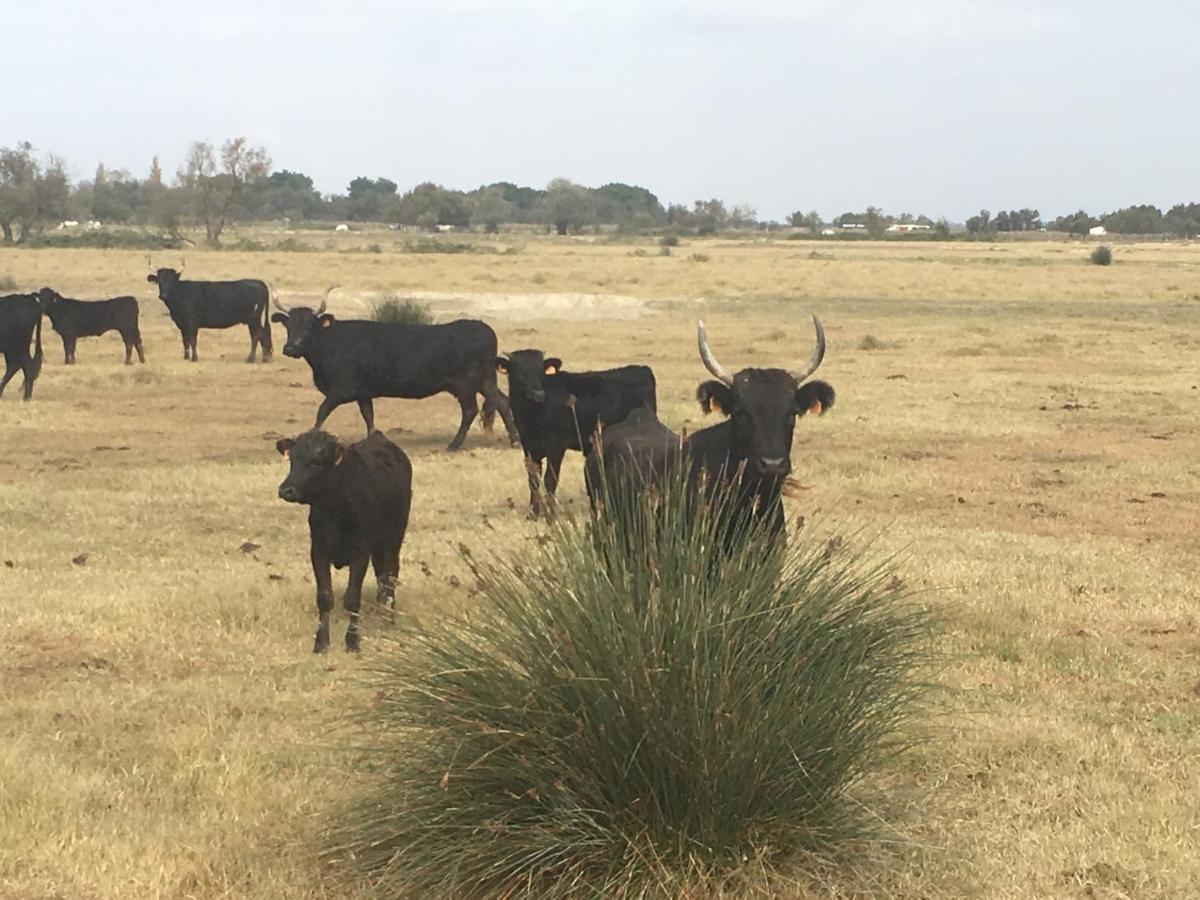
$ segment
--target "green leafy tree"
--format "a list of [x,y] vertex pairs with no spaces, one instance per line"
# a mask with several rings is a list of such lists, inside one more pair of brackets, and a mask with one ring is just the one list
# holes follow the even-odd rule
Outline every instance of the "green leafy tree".
[[489,233],[495,233],[499,231],[500,225],[514,221],[515,206],[505,198],[503,189],[498,186],[490,186],[479,193],[475,200],[470,219],[472,225]]
[[373,179],[360,176],[350,182],[348,189],[348,217],[356,221],[380,221],[390,215],[394,217],[397,212],[397,183],[386,178]]
[[576,232],[595,221],[595,209],[591,195],[586,189],[563,178],[551,180],[547,187],[542,207],[543,221],[552,226],[559,235]]
[[991,212],[983,208],[977,216],[973,216],[967,219],[965,225],[967,231],[974,234],[985,233],[994,230],[992,223]]
[[195,216],[205,226],[207,243],[218,247],[221,235],[228,222],[238,210],[238,204],[249,189],[266,178],[270,167],[270,160],[263,148],[250,146],[245,138],[239,137],[227,141],[222,145],[219,162],[212,144],[202,141],[195,142],[190,148],[181,183],[190,198]]
[[1154,205],[1142,205],[1123,208],[1103,216],[1101,222],[1109,232],[1124,234],[1163,234],[1167,229],[1166,220],[1161,210]]
[[1059,217],[1051,223],[1051,230],[1065,232],[1078,235],[1086,235],[1091,228],[1098,224],[1098,220],[1082,209],[1073,213]]
[[1165,216],[1165,222],[1168,232],[1183,237],[1189,237],[1200,233],[1200,203],[1180,203],[1172,207]]

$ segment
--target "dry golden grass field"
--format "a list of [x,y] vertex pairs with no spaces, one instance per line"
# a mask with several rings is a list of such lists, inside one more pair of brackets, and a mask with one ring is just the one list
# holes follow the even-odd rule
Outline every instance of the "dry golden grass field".
[[[337,283],[330,310],[359,317],[373,291],[430,297],[437,316],[481,315],[495,326],[503,350],[540,346],[576,369],[646,361],[658,373],[661,417],[674,427],[703,425],[691,395],[705,373],[695,351],[695,318],[704,315],[715,350],[727,366],[794,364],[808,356],[815,311],[830,337],[822,376],[839,390],[832,413],[799,422],[794,466],[810,490],[789,503],[789,517],[882,531],[887,548],[906,548],[905,572],[944,619],[946,710],[932,738],[885,776],[905,798],[892,842],[867,847],[856,870],[794,887],[823,897],[1200,897],[1200,426],[1200,244],[1118,244],[1111,268],[1088,266],[1085,243],[920,244],[690,241],[660,257],[656,243],[504,236],[479,244],[511,253],[404,254],[393,233],[307,237],[320,252],[186,252],[191,277],[263,276],[293,305]],[[117,335],[81,341],[73,369],[46,322],[46,363],[31,404],[19,402],[19,377],[0,404],[0,898],[291,898],[345,896],[313,854],[323,815],[362,784],[335,728],[382,623],[366,621],[362,660],[340,649],[345,617],[334,611],[334,649],[323,658],[310,655],[315,614],[304,512],[275,498],[285,468],[273,440],[309,427],[319,399],[302,360],[247,366],[245,329],[200,333],[200,364],[184,363],[177,334],[146,275],[144,251],[0,250],[0,269],[27,291],[48,283],[69,296],[139,296],[148,363],[124,368]],[[398,605],[419,618],[474,602],[455,545],[501,553],[524,546],[546,526],[527,522],[520,452],[474,428],[461,454],[443,452],[458,420],[455,401],[445,398],[377,402],[377,422],[414,458],[414,514],[401,559]],[[564,472],[563,507],[584,510],[578,456]],[[330,431],[358,440],[362,423],[352,405],[330,418]]]

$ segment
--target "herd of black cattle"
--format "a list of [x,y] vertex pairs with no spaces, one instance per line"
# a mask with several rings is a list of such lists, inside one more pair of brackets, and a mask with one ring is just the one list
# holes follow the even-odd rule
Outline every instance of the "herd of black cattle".
[[[357,651],[361,589],[369,563],[375,571],[378,601],[391,610],[412,497],[412,466],[407,454],[374,427],[374,397],[418,399],[445,392],[459,400],[462,421],[447,449],[458,450],[477,415],[488,433],[499,413],[512,443],[522,445],[529,487],[531,516],[551,512],[566,450],[583,452],[588,497],[596,504],[617,486],[643,488],[683,464],[688,492],[723,492],[737,517],[763,520],[770,533],[783,534],[782,490],[789,472],[795,417],[830,409],[836,394],[827,382],[806,380],[821,364],[825,350],[824,331],[815,315],[816,344],[803,369],[749,368],[730,374],[710,350],[702,321],[698,323],[699,355],[713,378],[698,385],[697,397],[704,412],[721,412],[726,420],[682,438],[656,418],[656,381],[649,366],[631,365],[601,371],[567,372],[560,360],[533,348],[500,355],[494,329],[477,319],[423,326],[338,319],[326,312],[328,291],[318,308],[283,308],[266,282],[253,279],[223,282],[184,280],[176,269],[159,268],[148,275],[181,335],[184,359],[196,362],[198,330],[247,325],[250,341],[249,362],[272,359],[271,321],[286,327],[285,355],[307,361],[322,399],[311,431],[276,444],[291,466],[277,493],[285,501],[308,505],[312,565],[317,587],[318,624],[314,652],[324,651],[329,645],[329,616],[334,604],[330,567],[349,567],[349,584],[342,600],[349,617],[345,648]],[[75,364],[77,339],[116,330],[125,342],[125,363],[145,361],[134,296],[81,302],[44,287],[36,293],[0,296],[0,348],[6,363],[0,394],[19,370],[24,372],[23,398],[28,401],[42,366],[41,329],[44,314],[63,341],[65,363]],[[355,400],[368,430],[366,440],[347,446],[319,429],[335,407]],[[509,395],[498,389],[497,372],[508,375]]]

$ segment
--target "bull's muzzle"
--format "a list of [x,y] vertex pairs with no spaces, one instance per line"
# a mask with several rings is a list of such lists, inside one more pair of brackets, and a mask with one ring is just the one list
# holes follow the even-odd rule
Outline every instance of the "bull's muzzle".
[[776,457],[772,458],[764,457],[759,457],[756,466],[760,475],[764,477],[782,477],[788,475],[790,471],[790,460],[786,457]]
[[278,488],[278,496],[285,501],[295,503],[300,502],[300,495],[298,490],[293,486],[285,482]]
[[292,358],[299,358],[301,354],[300,350],[295,345],[289,343],[284,345],[282,352],[286,356]]

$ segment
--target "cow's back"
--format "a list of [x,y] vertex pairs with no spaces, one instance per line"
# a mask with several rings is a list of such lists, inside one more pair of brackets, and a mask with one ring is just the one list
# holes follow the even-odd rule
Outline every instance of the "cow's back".
[[124,329],[136,326],[138,319],[138,303],[132,295],[103,300],[87,301],[59,297],[47,313],[55,330],[63,335],[86,336],[97,336],[114,329]]
[[229,281],[181,281],[177,283],[167,304],[174,320],[196,327],[211,328],[225,328],[240,324],[252,324],[261,319],[269,298],[269,291],[265,283],[254,278]]
[[309,520],[313,540],[327,546],[337,567],[345,566],[354,550],[370,550],[401,542],[407,526],[412,494],[412,465],[404,451],[379,432],[373,432],[368,438],[347,448],[339,467],[339,484],[331,495],[312,505]]
[[23,350],[27,353],[41,312],[36,296],[24,294],[16,294],[0,297],[0,352],[15,352]]
[[482,379],[494,362],[496,351],[496,335],[488,324],[475,320],[463,320],[437,325],[407,325],[356,320],[334,322],[320,333],[319,344],[309,355],[319,388],[328,395],[351,400],[363,396],[421,399],[441,392],[456,384]]

